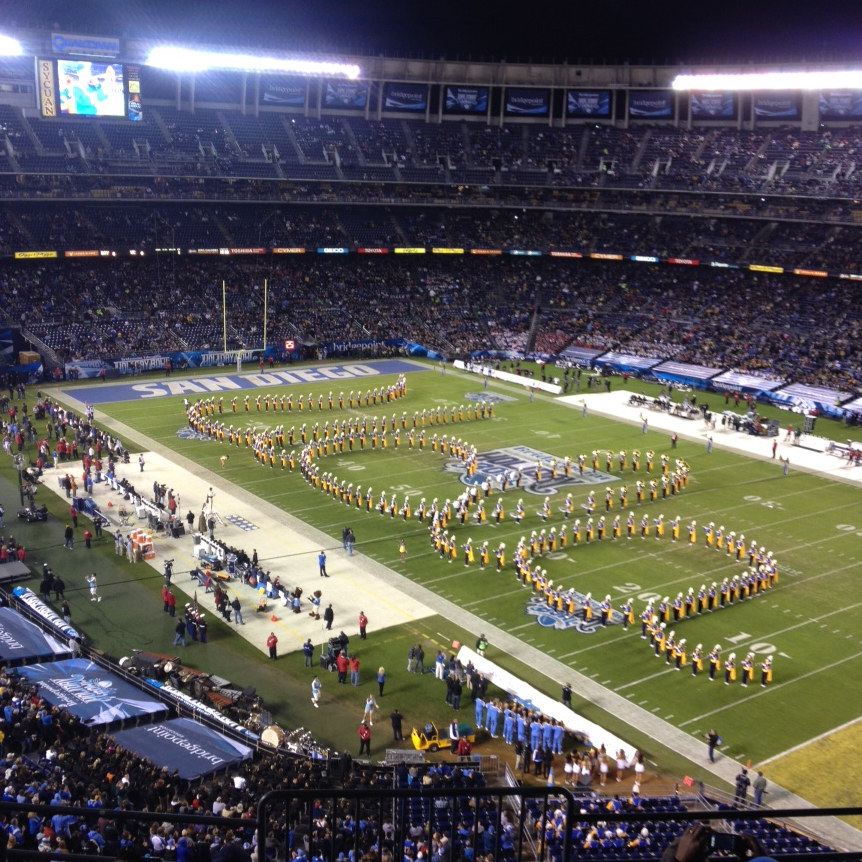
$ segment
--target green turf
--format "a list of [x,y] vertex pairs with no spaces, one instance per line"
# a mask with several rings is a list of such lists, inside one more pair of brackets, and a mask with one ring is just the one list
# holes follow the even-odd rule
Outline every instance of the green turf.
[[[360,550],[413,580],[549,650],[576,670],[596,679],[696,735],[717,724],[731,750],[756,760],[766,758],[857,716],[860,704],[843,691],[841,681],[860,673],[862,604],[852,601],[852,585],[862,569],[859,563],[862,523],[858,516],[859,489],[798,472],[784,478],[778,464],[716,450],[708,456],[702,445],[681,440],[675,455],[687,459],[693,476],[689,488],[671,501],[646,504],[648,514],[720,523],[773,550],[781,565],[780,585],[756,600],[678,626],[689,645],[720,643],[740,657],[752,647],[759,658],[775,653],[775,682],[769,689],[730,687],[666,670],[637,635],[615,626],[591,636],[539,627],[524,613],[529,592],[515,582],[512,572],[465,572],[460,561],[447,567],[432,551],[421,524],[353,512],[310,488],[300,477],[258,467],[244,447],[232,458],[224,476],[337,538],[346,522],[354,527]],[[639,612],[647,595],[667,595],[739,572],[742,568],[714,550],[663,541],[604,542],[574,549],[543,562],[554,581],[600,597],[610,592],[616,605],[631,596]],[[520,442],[562,458],[591,450],[649,448],[670,454],[668,437],[596,416],[581,417],[580,412],[539,397],[531,404],[518,393],[516,402],[497,405],[494,420],[442,426],[485,451]],[[356,452],[326,458],[321,468],[380,492],[410,493],[414,506],[421,497],[455,497],[463,488],[456,475],[444,472],[445,456],[407,451],[403,442],[399,452]],[[225,448],[213,443],[176,439],[183,420],[181,397],[107,406],[106,412],[212,469]],[[362,408],[361,413],[381,416],[465,402],[465,392],[482,390],[480,380],[426,372],[408,376],[409,396],[393,405]],[[505,541],[511,552],[520,536],[543,525],[535,514],[542,497],[523,493],[528,516],[524,525],[454,527],[459,539]],[[299,426],[310,414],[278,415],[278,421]],[[406,565],[398,561],[397,540],[404,536],[409,551]],[[547,526],[563,523],[557,509],[565,493],[552,498],[553,517]],[[507,510],[511,511],[517,491],[506,493]],[[818,709],[793,709],[805,702],[818,703]],[[635,477],[627,472],[631,506]],[[585,490],[572,489],[578,502],[586,498]],[[264,424],[263,418],[251,414],[251,423]],[[280,561],[268,560],[275,572]],[[597,486],[599,503],[605,487]]]

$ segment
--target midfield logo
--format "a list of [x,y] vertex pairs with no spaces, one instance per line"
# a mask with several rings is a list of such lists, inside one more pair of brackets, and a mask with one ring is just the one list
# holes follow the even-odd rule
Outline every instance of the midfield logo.
[[[572,465],[571,476],[565,477],[564,459],[527,446],[512,446],[478,454],[476,473],[471,477],[467,476],[465,464],[458,459],[449,459],[444,468],[446,472],[458,474],[461,482],[469,486],[477,482],[481,485],[487,477],[493,488],[501,489],[500,475],[505,472],[510,473],[521,470],[523,479],[522,491],[539,496],[551,496],[564,489],[596,485],[607,485],[618,482],[620,478],[602,471],[592,472],[592,467],[588,466],[583,476],[579,474],[577,464]],[[535,466],[540,459],[543,465],[541,482],[536,480]],[[557,478],[551,477],[550,462],[556,457],[557,463]],[[510,477],[510,489],[514,491],[514,482]]]
[[[575,598],[576,611],[575,615],[569,615],[563,610],[559,610],[547,603],[546,599],[540,596],[533,596],[526,606],[525,613],[536,617],[537,623],[542,626],[559,630],[568,630],[573,629],[582,634],[593,634],[602,628],[600,604],[591,598],[592,620],[584,621],[581,609],[585,598],[584,594],[576,591],[572,593]],[[622,614],[617,611],[612,610],[609,624],[621,624],[623,620]]]
[[485,391],[483,392],[473,392],[465,393],[465,399],[472,402],[480,402],[484,401],[489,404],[496,404],[510,402],[516,402],[517,398],[498,393]]
[[202,441],[208,441],[212,439],[209,436],[192,428],[187,427],[177,430],[176,436],[181,439],[196,439]]

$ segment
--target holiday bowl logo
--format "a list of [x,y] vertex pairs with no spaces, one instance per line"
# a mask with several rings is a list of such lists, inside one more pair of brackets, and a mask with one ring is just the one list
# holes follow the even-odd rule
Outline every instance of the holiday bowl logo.
[[496,404],[510,402],[516,402],[517,398],[498,393],[484,391],[486,392],[471,392],[465,393],[465,399],[471,402],[475,402],[480,403],[484,401],[488,404]]
[[178,430],[175,435],[181,439],[187,439],[191,440],[194,439],[202,441],[207,441],[211,439],[209,436],[190,427],[186,427]]
[[[575,613],[571,615],[549,604],[543,596],[533,596],[526,606],[525,613],[536,617],[536,621],[540,626],[562,630],[574,630],[583,634],[593,634],[602,627],[601,620],[601,608],[600,603],[591,598],[590,603],[593,618],[588,621],[584,620],[583,611],[585,595],[576,591],[566,594],[574,597]],[[620,624],[623,620],[622,614],[612,609],[609,624]]]
[[[564,489],[596,485],[607,485],[618,482],[619,478],[608,473],[589,468],[581,476],[576,463],[572,463],[570,476],[566,477],[564,459],[528,446],[512,446],[477,454],[477,468],[473,476],[468,476],[466,464],[458,458],[449,458],[444,467],[445,472],[459,474],[459,480],[466,485],[482,484],[486,479],[499,491],[502,487],[502,476],[507,473],[510,487],[515,491],[515,476],[520,469],[522,477],[522,491],[539,496],[551,496]],[[542,464],[542,480],[536,479],[536,465],[540,460]],[[557,477],[552,477],[551,464],[553,460],[557,460]]]

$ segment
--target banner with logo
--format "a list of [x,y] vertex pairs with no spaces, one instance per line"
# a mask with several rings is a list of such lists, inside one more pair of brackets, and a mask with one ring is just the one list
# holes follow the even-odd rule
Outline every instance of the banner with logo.
[[674,90],[631,90],[629,94],[629,105],[628,109],[630,118],[649,118],[653,119],[664,118],[672,118],[674,109]]
[[367,82],[361,81],[337,80],[325,80],[324,85],[324,93],[323,104],[325,108],[359,110],[365,108],[368,100],[369,86]]
[[448,113],[461,114],[485,114],[488,107],[488,87],[446,86],[445,91],[444,111]]
[[550,90],[546,89],[520,88],[507,88],[505,96],[505,113],[509,115],[547,116],[550,109]]
[[801,384],[792,384],[769,393],[769,399],[780,406],[808,413],[816,410],[819,414],[834,417],[840,417],[843,413],[843,408],[838,405],[850,398],[851,393],[839,391],[830,388],[818,387]]
[[847,118],[853,118],[862,117],[862,90],[833,90],[829,91],[821,91],[819,95],[819,112],[821,120],[843,120]]
[[660,380],[664,380],[699,388],[707,388],[709,379],[720,373],[722,369],[671,361],[665,361],[651,369],[651,373]]
[[727,371],[711,379],[711,387],[719,391],[724,391],[728,389],[758,395],[765,394],[782,387],[786,381],[779,378],[772,378],[752,373],[735,371]]
[[638,374],[651,369],[662,361],[661,359],[609,351],[594,360],[594,364],[599,367],[610,367],[620,373]]
[[70,657],[71,653],[65,643],[44,632],[36,625],[23,617],[13,609],[6,607],[0,609],[0,665],[13,666],[54,659]]
[[737,99],[734,91],[692,91],[691,96],[691,114],[693,119],[732,119],[736,117],[737,111]]
[[761,119],[801,119],[801,100],[799,92],[764,92],[754,94],[753,99],[754,117]]
[[112,737],[121,747],[161,767],[168,767],[171,772],[177,771],[181,779],[192,781],[252,758],[252,749],[190,719],[179,718],[113,733]]
[[604,353],[605,349],[599,349],[583,347],[572,345],[563,350],[560,355],[561,359],[586,367],[590,367],[595,359]]
[[34,592],[27,588],[19,586],[13,589],[12,594],[14,599],[27,606],[36,614],[67,640],[71,639],[82,640],[81,635],[50,607],[46,604]]
[[43,117],[51,118],[56,117],[58,112],[57,97],[57,91],[54,60],[40,58],[37,62],[37,85],[39,94],[41,113]]
[[384,85],[383,98],[383,110],[425,112],[428,102],[428,88],[426,84],[388,82]]
[[56,54],[70,54],[86,56],[115,57],[120,54],[120,42],[117,38],[65,33],[52,33],[51,38],[52,51]]
[[261,80],[261,104],[292,107],[304,107],[306,103],[307,80],[298,78],[266,77]]
[[36,687],[39,695],[51,705],[64,709],[76,716],[88,727],[107,725],[128,720],[140,719],[149,716],[162,716],[167,714],[168,708],[158,701],[147,696],[130,684],[96,664],[85,659],[72,659],[64,661],[33,665],[19,669],[19,674]]
[[609,118],[611,114],[611,90],[566,90],[566,113],[568,117],[586,117]]

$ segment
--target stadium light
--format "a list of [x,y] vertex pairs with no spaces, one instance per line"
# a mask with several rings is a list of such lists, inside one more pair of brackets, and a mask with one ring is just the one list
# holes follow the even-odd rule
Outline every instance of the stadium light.
[[151,50],[146,62],[147,65],[180,72],[201,72],[213,69],[223,69],[258,72],[278,72],[311,75],[321,74],[339,76],[354,79],[359,77],[361,71],[358,65],[323,61],[315,61],[292,58],[267,57],[236,53],[212,52],[165,46],[161,46]]
[[671,84],[674,90],[808,90],[831,89],[862,89],[862,71],[842,71],[731,73],[678,75]]
[[21,44],[14,38],[4,35],[0,35],[0,56],[20,56],[23,52]]

